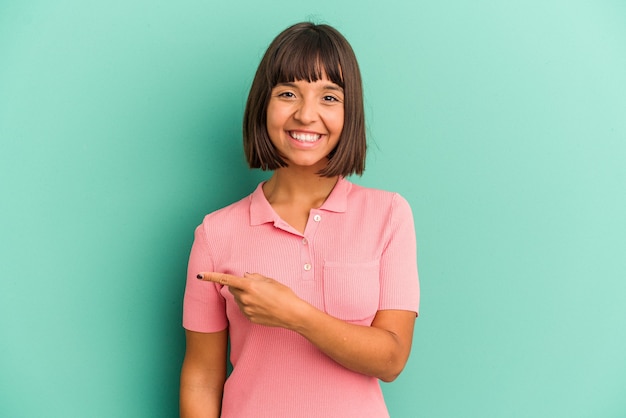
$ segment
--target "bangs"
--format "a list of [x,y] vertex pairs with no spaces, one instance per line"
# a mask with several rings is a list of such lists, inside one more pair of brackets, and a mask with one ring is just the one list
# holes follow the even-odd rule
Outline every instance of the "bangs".
[[315,82],[326,76],[329,80],[345,89],[341,68],[339,54],[330,38],[323,33],[311,30],[299,33],[291,39],[286,39],[284,44],[278,48],[273,60],[271,61],[269,74],[270,78],[269,83],[272,87],[280,83],[284,83],[305,80],[309,82]]

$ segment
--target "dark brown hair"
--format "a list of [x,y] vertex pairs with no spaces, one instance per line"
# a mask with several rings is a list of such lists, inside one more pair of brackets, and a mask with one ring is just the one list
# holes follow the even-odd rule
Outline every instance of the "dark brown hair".
[[337,30],[328,25],[303,22],[291,26],[278,35],[269,46],[259,65],[248,96],[243,123],[243,139],[245,156],[250,167],[265,170],[274,170],[287,165],[273,145],[267,131],[267,109],[272,90],[277,84],[303,80],[314,82],[326,75],[328,79],[344,89],[344,124],[338,144],[329,156],[329,164],[317,174],[325,177],[344,176],[355,174],[361,175],[365,169],[366,142],[361,75],[355,55],[349,43]]

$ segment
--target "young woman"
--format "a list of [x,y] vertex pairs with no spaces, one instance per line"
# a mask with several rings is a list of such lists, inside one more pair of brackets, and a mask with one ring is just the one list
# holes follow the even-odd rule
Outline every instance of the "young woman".
[[[250,167],[273,171],[273,175],[245,199],[208,215],[197,229],[190,257],[183,316],[187,345],[181,376],[181,417],[289,418],[302,417],[388,417],[378,380],[392,381],[399,375],[409,356],[419,299],[415,236],[411,209],[399,194],[360,187],[344,179],[351,174],[363,174],[366,148],[361,79],[356,57],[346,39],[331,26],[300,23],[285,30],[272,42],[259,65],[246,105],[243,134],[245,152]],[[230,341],[231,375],[226,379],[227,346]]]

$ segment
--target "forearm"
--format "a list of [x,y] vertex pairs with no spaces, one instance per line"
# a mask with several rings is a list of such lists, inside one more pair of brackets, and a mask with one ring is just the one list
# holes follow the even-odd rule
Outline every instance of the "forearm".
[[189,367],[185,367],[185,363],[183,363],[180,386],[180,414],[181,418],[209,417],[219,418],[221,411],[221,405],[223,390],[223,379],[219,375],[214,377],[214,379],[208,380]]
[[226,362],[227,330],[214,333],[202,333],[186,331],[186,340],[187,346],[181,372],[180,385],[180,418],[210,417],[219,418],[221,411],[221,405],[224,385],[226,377]]
[[[296,316],[291,328],[306,338],[328,356],[346,368],[364,374],[376,377],[384,381],[392,381],[399,375],[406,363],[410,350],[415,313],[403,311],[380,311],[371,326],[364,326],[351,324],[333,317],[306,303]],[[387,324],[397,324],[399,332],[378,326]]]
[[220,418],[221,408],[221,393],[203,388],[186,387],[181,385],[180,392],[180,418],[187,418],[203,417]]

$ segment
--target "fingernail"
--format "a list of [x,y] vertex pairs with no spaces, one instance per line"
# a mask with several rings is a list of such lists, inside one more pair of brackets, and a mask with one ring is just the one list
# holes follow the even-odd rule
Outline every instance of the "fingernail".
[[204,279],[203,278],[203,275],[201,274],[197,274],[196,278],[200,280]]

